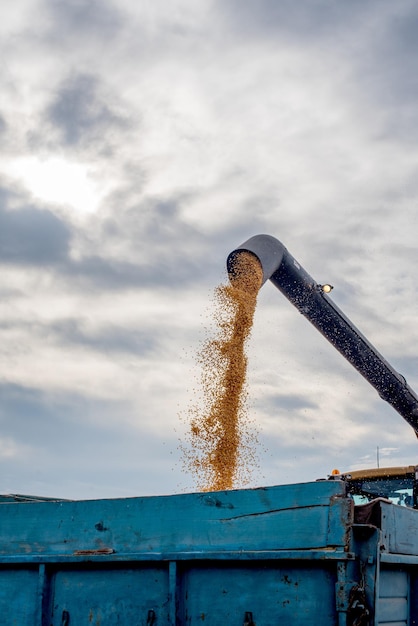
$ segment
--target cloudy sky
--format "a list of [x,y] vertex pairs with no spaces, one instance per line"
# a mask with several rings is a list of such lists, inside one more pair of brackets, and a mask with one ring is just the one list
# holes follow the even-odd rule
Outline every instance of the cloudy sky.
[[[183,471],[179,449],[186,427],[182,417],[196,394],[195,356],[210,324],[213,289],[224,280],[227,254],[249,236],[265,232],[278,238],[317,281],[334,284],[333,299],[413,388],[418,389],[418,244],[418,8],[415,1],[247,0],[18,0],[0,5],[0,492],[88,498],[175,493],[194,488],[193,479]],[[259,459],[251,485],[297,482],[325,476],[336,466],[343,470],[375,466],[378,446],[381,465],[416,464],[418,444],[411,428],[268,282],[260,293],[249,351],[250,414],[260,434]]]

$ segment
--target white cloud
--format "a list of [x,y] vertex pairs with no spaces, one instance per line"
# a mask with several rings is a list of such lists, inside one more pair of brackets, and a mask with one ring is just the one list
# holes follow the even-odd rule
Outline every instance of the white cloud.
[[44,159],[33,156],[31,157],[21,157],[10,161],[3,169],[16,181],[19,181],[35,199],[53,205],[66,206],[82,213],[91,213],[97,210],[105,194],[104,181],[101,186],[91,174],[91,166],[76,162],[72,162],[60,157],[48,157]]
[[[0,380],[13,386],[14,400],[30,397],[30,409],[17,403],[16,413],[26,424],[51,422],[50,406],[59,414],[51,440],[42,442],[43,470],[32,482],[14,469],[15,491],[28,491],[27,485],[58,495],[107,494],[100,471],[90,478],[79,474],[67,485],[58,470],[51,472],[54,450],[75,422],[82,429],[84,410],[96,427],[102,451],[115,435],[110,426],[120,423],[119,454],[113,455],[114,475],[128,481],[123,487],[106,474],[109,493],[134,493],[150,484],[161,493],[191,479],[170,466],[180,410],[187,405],[195,373],[193,355],[203,334],[214,286],[224,277],[226,254],[248,237],[261,231],[276,235],[315,279],[336,285],[332,297],[389,361],[398,360],[412,386],[417,383],[415,349],[418,339],[415,274],[417,177],[416,96],[407,71],[415,44],[406,24],[418,19],[414,3],[371,2],[368,6],[318,3],[260,3],[253,5],[234,2],[165,2],[71,3],[30,0],[3,11],[1,142],[2,183],[0,213],[3,229],[0,316]],[[389,451],[384,461],[412,463],[411,429],[366,384],[270,284],[260,294],[250,353],[250,395],[267,453],[261,452],[261,472],[271,481],[306,479],[326,474],[335,464],[345,470],[373,457],[376,445]],[[110,462],[98,452],[81,448],[77,462],[87,473]],[[23,446],[24,434],[6,414],[3,425],[11,429],[9,442]],[[144,438],[145,468],[138,459],[136,436]],[[71,453],[61,448],[63,464],[72,465]],[[56,399],[66,397],[65,412]]]

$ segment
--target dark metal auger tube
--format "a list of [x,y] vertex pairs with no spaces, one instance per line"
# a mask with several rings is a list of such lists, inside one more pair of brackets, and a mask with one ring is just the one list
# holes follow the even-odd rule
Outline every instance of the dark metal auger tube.
[[394,369],[324,292],[324,286],[317,283],[290,254],[280,241],[269,235],[256,235],[245,242],[228,255],[227,268],[230,275],[234,275],[234,261],[241,252],[249,252],[258,258],[263,270],[263,284],[269,279],[286,297],[326,338],[358,371],[377,391],[381,398],[389,403],[409,423],[418,437],[418,397],[406,382],[405,378]]

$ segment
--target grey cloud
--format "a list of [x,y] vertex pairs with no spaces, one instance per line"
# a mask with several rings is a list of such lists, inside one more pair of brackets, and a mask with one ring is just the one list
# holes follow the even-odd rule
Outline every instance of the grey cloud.
[[4,199],[7,205],[8,193],[0,190],[0,201],[3,206],[0,206],[0,262],[23,264],[31,264],[42,265],[59,262],[67,256],[71,234],[67,225],[50,211],[28,205],[18,209],[8,210],[4,207]]
[[[418,51],[418,43],[416,35],[418,27],[418,11],[415,3],[409,3],[401,12],[397,12],[394,19],[391,23],[387,34],[391,36],[387,43],[390,47],[390,52],[394,54],[398,51],[397,55],[407,60],[410,67],[415,67],[416,61],[416,55]],[[398,71],[402,75],[405,70],[405,68],[397,64]],[[416,75],[410,77],[412,82],[416,85]]]
[[[140,207],[129,213],[119,212],[120,221],[105,220],[99,241],[117,239],[135,243],[140,241],[145,254],[140,261],[121,260],[107,258],[105,254],[95,253],[87,254],[79,260],[72,259],[69,255],[71,239],[75,232],[67,223],[48,210],[25,202],[24,197],[0,187],[0,262],[21,265],[49,265],[57,274],[86,288],[117,290],[133,287],[171,287],[178,289],[181,284],[187,284],[196,279],[200,261],[187,254],[182,244],[185,236],[194,241],[194,247],[208,245],[203,236],[186,226],[178,216],[176,206],[170,202],[154,203],[147,212]],[[17,208],[7,209],[12,199]],[[101,228],[99,220],[96,227]]]
[[[17,297],[22,297],[24,293],[21,289],[8,288],[1,286],[0,287],[0,299],[9,299]],[[3,320],[0,324],[0,325],[3,329],[4,328],[8,326]]]
[[[174,260],[182,259],[196,269],[204,262],[205,272],[210,271],[221,263],[223,269],[226,255],[235,247],[253,235],[266,231],[266,221],[260,208],[264,200],[255,195],[249,198],[241,208],[239,217],[235,223],[212,225],[209,231],[196,225],[191,225],[182,218],[182,208],[200,197],[200,190],[193,190],[186,194],[175,194],[167,198],[153,198],[131,206],[129,194],[125,197],[125,206],[121,206],[119,193],[114,194],[114,198],[108,208],[113,216],[105,221],[103,225],[104,234],[110,238],[129,240],[149,251],[149,261],[156,264],[163,263],[168,267]],[[178,266],[179,275],[182,276],[182,268]]]
[[395,138],[407,143],[416,142],[417,136],[418,114],[416,104],[418,93],[418,82],[416,68],[418,57],[418,43],[415,30],[418,26],[418,10],[416,4],[405,3],[399,11],[389,12],[385,20],[380,22],[380,28],[375,29],[369,41],[363,43],[361,57],[354,58],[354,67],[357,67],[356,76],[359,104],[366,112],[371,105],[373,112],[379,110],[380,130],[375,131],[377,139],[389,139],[393,142]]
[[65,41],[74,37],[85,40],[92,39],[99,39],[107,43],[119,32],[123,22],[121,14],[115,5],[103,0],[96,0],[69,2],[65,0],[44,0],[44,7],[51,18],[51,24],[49,36],[62,46]]
[[52,323],[45,329],[48,334],[55,336],[59,341],[61,345],[63,341],[70,343],[89,347],[104,352],[120,352],[140,354],[143,356],[157,349],[159,341],[146,329],[139,331],[129,328],[121,328],[113,325],[109,325],[104,328],[91,330],[88,329],[82,318],[78,319],[71,318]]
[[150,258],[148,262],[142,263],[128,262],[113,260],[98,256],[88,256],[78,261],[69,262],[66,266],[61,268],[72,280],[81,285],[89,285],[94,289],[122,290],[128,288],[135,287],[139,288],[150,286],[155,288],[162,287],[171,287],[175,289],[194,280],[194,270],[186,263],[182,263],[178,255],[173,255],[170,263],[167,254],[165,258]]
[[[202,280],[203,273],[206,281],[212,279],[224,264],[217,254],[220,243],[219,233],[208,236],[184,222],[181,216],[182,197],[168,199],[157,199],[129,207],[129,197],[126,202],[126,207],[117,209],[118,218],[108,218],[100,225],[102,238],[109,243],[121,241],[126,241],[127,246],[133,249],[140,247],[140,260],[136,261],[107,259],[103,256],[90,254],[67,266],[66,270],[75,280],[91,282],[99,288],[122,289],[130,286],[178,289]],[[231,235],[231,243],[239,238]]]
[[371,58],[380,69],[380,73],[375,75],[366,71],[370,68],[365,68],[367,77],[372,83],[373,88],[373,79],[377,80],[381,79],[380,85],[382,96],[385,90],[386,99],[398,102],[405,99],[409,101],[417,96],[418,82],[415,72],[418,52],[418,43],[416,35],[418,24],[418,7],[414,4],[409,6],[407,5],[400,11],[393,15],[391,21],[387,20],[380,32],[375,35],[372,47],[367,51],[365,60],[370,62]]
[[[323,40],[326,35],[336,36],[336,30],[342,25],[347,28],[347,22],[364,19],[365,6],[360,0],[356,0],[347,5],[343,2],[338,2],[331,4],[325,0],[301,1],[296,3],[291,0],[282,0],[278,3],[274,0],[261,0],[255,3],[243,3],[238,0],[222,0],[217,2],[220,11],[229,21],[229,25],[244,36],[250,34],[258,36],[272,36],[283,35],[286,39],[303,37],[305,44],[312,39]],[[361,10],[361,14],[355,11],[359,6]]]
[[126,128],[128,124],[127,120],[114,113],[100,94],[98,77],[87,74],[77,74],[64,82],[59,89],[54,101],[50,104],[45,114],[48,122],[59,131],[64,144],[70,147],[79,144],[90,144],[94,138],[103,143],[103,133],[108,132],[116,128],[120,129]]
[[[12,443],[15,452],[11,455],[0,456],[0,491],[59,497],[109,497],[120,495],[134,495],[158,492],[162,484],[167,485],[169,490],[175,490],[175,484],[170,485],[169,480],[171,458],[161,442],[161,436],[148,433],[146,426],[149,419],[145,405],[140,416],[136,416],[138,427],[135,431],[123,421],[126,414],[132,418],[132,409],[127,403],[102,401],[73,394],[46,394],[39,390],[0,382],[0,418],[1,440]],[[168,432],[164,439],[169,445],[174,445],[174,436]],[[158,467],[154,470],[152,466],[158,457]]]
[[[89,284],[94,288],[101,289],[117,290],[133,287],[167,288],[176,292],[187,285],[216,284],[224,277],[227,255],[234,247],[249,237],[251,231],[243,227],[219,233],[205,235],[180,224],[176,226],[172,223],[165,226],[154,223],[147,226],[149,238],[142,234],[137,240],[141,242],[145,258],[137,262],[115,260],[96,255],[86,256],[65,266],[65,272],[77,282]],[[160,237],[158,233],[166,228],[172,233]],[[183,243],[188,236],[187,248]]]
[[129,410],[123,404],[109,401],[103,402],[96,398],[92,399],[75,394],[46,393],[41,390],[0,381],[0,393],[2,400],[0,408],[0,420],[2,437],[10,437],[30,447],[43,448],[52,444],[68,452],[69,448],[76,443],[79,448],[82,441],[92,441],[95,433],[99,437],[100,429],[100,420],[96,421],[100,415],[109,415],[118,410],[121,412]]
[[[0,189],[0,262],[21,265],[51,265],[60,275],[79,284],[97,289],[117,290],[132,287],[154,286],[179,288],[179,284],[186,284],[196,279],[199,262],[187,255],[181,243],[187,229],[180,220],[170,219],[173,212],[167,204],[155,208],[148,217],[144,216],[143,224],[137,227],[146,231],[140,234],[135,230],[135,221],[141,222],[141,210],[138,211],[138,216],[119,224],[116,230],[105,225],[103,232],[104,241],[109,237],[139,241],[146,252],[145,259],[140,262],[125,260],[115,260],[99,254],[86,255],[79,260],[75,260],[69,257],[69,248],[73,232],[67,224],[51,212],[31,205],[24,205],[21,197],[21,207],[8,210],[7,206],[10,199],[10,192]],[[194,231],[192,236],[189,230],[189,235],[194,237],[196,247],[203,238]],[[157,218],[160,212],[163,217],[161,221]]]
[[306,396],[302,394],[295,395],[285,394],[278,394],[270,395],[265,395],[259,402],[259,409],[262,409],[265,413],[277,415],[283,410],[290,411],[298,411],[308,409],[308,408],[317,409],[318,405],[314,403]]
[[[0,392],[2,400],[0,408],[0,420],[2,436],[11,436],[24,442],[29,444],[40,443],[44,440],[47,428],[51,427],[53,433],[54,423],[57,427],[59,419],[59,412],[55,412],[53,408],[48,403],[41,391],[1,382],[0,385]],[[48,426],[41,426],[44,422],[48,422]],[[55,419],[51,420],[53,411]]]
[[[223,0],[216,4],[233,34],[239,39],[271,40],[291,46],[296,45],[322,55],[328,51],[332,58],[338,59],[341,70],[346,76],[345,87],[349,100],[355,104],[360,123],[368,124],[378,140],[397,137],[403,141],[417,141],[418,115],[416,104],[418,92],[418,82],[416,69],[418,53],[418,40],[416,36],[418,24],[418,10],[415,3],[407,2],[396,6],[388,0],[363,3],[358,0],[349,3],[341,2],[330,3],[325,0],[303,0],[296,3],[291,0],[264,0],[242,3],[237,0]],[[324,64],[324,71],[328,73],[336,69]],[[378,120],[375,115],[376,107],[379,111]],[[373,119],[372,125],[369,119],[370,113]]]

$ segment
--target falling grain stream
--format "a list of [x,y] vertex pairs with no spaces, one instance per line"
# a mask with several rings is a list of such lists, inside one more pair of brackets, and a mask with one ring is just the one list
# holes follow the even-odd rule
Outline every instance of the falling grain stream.
[[247,371],[246,342],[251,332],[258,291],[262,283],[262,268],[255,256],[247,252],[241,252],[235,259],[233,277],[228,285],[220,285],[215,291],[215,300],[217,307],[215,314],[216,335],[204,343],[197,360],[201,368],[203,407],[194,407],[191,412],[189,441],[191,449],[186,456],[186,466],[194,474],[198,487],[206,491],[213,491],[233,488],[238,480],[244,480],[251,470],[248,466],[254,458],[254,450],[251,441],[246,410],[246,381]]

